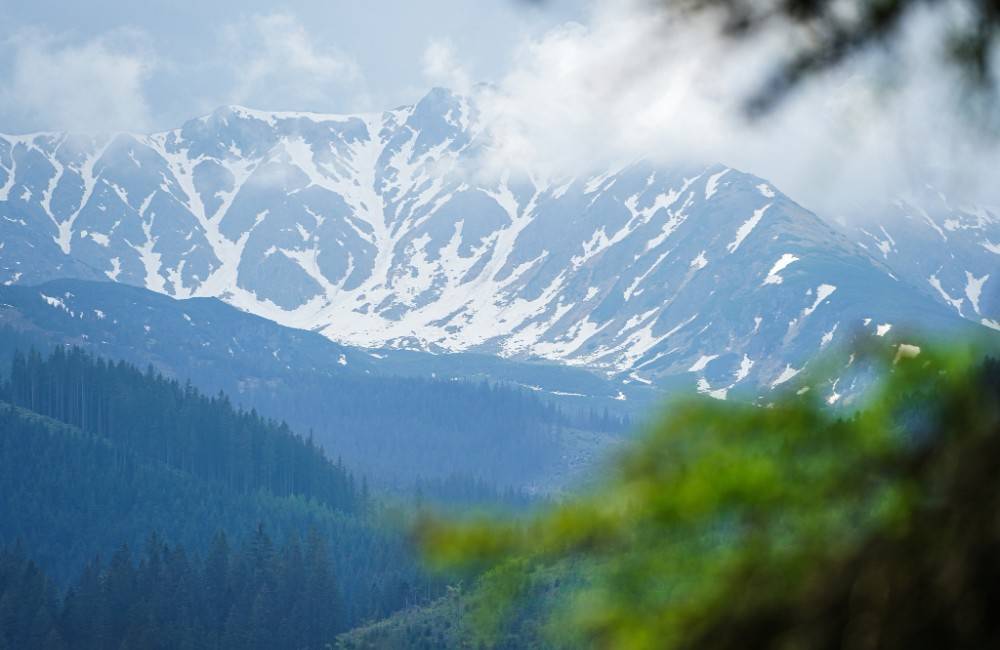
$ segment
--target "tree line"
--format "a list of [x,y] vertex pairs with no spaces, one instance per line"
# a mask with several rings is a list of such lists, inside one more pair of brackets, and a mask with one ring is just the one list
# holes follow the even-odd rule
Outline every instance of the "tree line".
[[36,351],[14,354],[9,379],[0,389],[0,399],[107,439],[122,449],[162,462],[199,478],[220,482],[242,494],[262,490],[277,496],[298,496],[316,500],[341,511],[356,512],[363,506],[363,490],[341,464],[333,464],[311,438],[295,435],[285,423],[265,419],[252,410],[235,409],[223,393],[207,398],[191,385],[165,378],[150,367],[144,372],[126,363],[105,361],[76,348],[55,347],[47,358]]
[[402,531],[383,522],[378,501],[367,496],[363,481],[359,481],[339,463],[330,462],[313,443],[291,433],[285,426],[233,408],[224,396],[210,398],[189,387],[126,364],[99,360],[77,350],[60,350],[46,358],[32,352],[16,355],[9,381],[0,385],[0,545],[21,543],[58,591],[72,584],[96,556],[111,558],[119,547],[142,548],[153,530],[190,556],[209,551],[218,530],[235,539],[260,525],[281,545],[308,538],[310,529],[320,538],[334,577],[335,595],[323,615],[337,621],[337,630],[372,620],[434,597],[444,586],[424,571]]
[[292,535],[283,545],[276,544],[261,525],[239,545],[232,544],[223,532],[217,533],[205,554],[167,543],[157,534],[151,534],[138,555],[124,544],[105,563],[99,556],[88,562],[66,591],[59,590],[19,544],[0,549],[0,648],[77,649],[82,650],[228,649],[325,648],[349,623],[342,615],[337,579],[324,537],[312,528],[304,540]]

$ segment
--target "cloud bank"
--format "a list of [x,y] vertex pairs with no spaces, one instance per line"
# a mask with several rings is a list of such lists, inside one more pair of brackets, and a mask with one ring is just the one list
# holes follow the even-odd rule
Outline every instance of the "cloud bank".
[[460,94],[470,94],[473,90],[472,75],[466,67],[459,62],[459,55],[454,45],[450,40],[432,39],[427,46],[422,57],[422,69],[424,76],[431,85],[446,87]]
[[588,24],[567,24],[522,44],[510,72],[479,99],[495,135],[494,165],[521,164],[555,175],[588,173],[647,157],[663,161],[722,162],[768,178],[792,196],[815,209],[840,215],[862,204],[893,197],[917,185],[930,184],[959,198],[1000,204],[1000,192],[993,176],[999,158],[997,142],[963,112],[961,86],[935,46],[942,32],[942,14],[928,11],[912,20],[894,52],[873,52],[850,62],[846,67],[807,82],[771,113],[751,124],[743,110],[744,102],[760,85],[785,53],[786,35],[769,32],[741,43],[720,36],[711,16],[681,18],[641,0],[599,0],[593,4]]
[[232,85],[224,91],[222,103],[238,103],[261,109],[320,110],[334,97],[346,91],[356,95],[361,103],[363,76],[357,63],[342,52],[315,42],[304,26],[291,14],[274,13],[253,16],[223,27],[221,31],[224,54],[218,59],[226,61]]
[[[476,53],[461,52],[449,38],[432,38],[421,60],[426,83],[475,94],[495,138],[489,168],[528,167],[540,174],[563,177],[591,173],[647,157],[664,162],[725,163],[760,175],[812,208],[835,214],[929,183],[957,199],[1000,205],[1000,190],[992,175],[1000,159],[996,138],[970,123],[955,76],[944,68],[937,45],[945,17],[929,9],[912,21],[894,55],[903,65],[887,76],[885,53],[874,53],[806,84],[759,122],[750,124],[742,111],[743,101],[758,88],[787,47],[783,35],[766,33],[751,41],[735,42],[722,38],[711,16],[678,18],[650,0],[591,0],[586,19],[523,37],[506,71],[483,87],[472,84],[479,76],[465,65]],[[0,43],[7,78],[0,86],[0,99],[7,110],[46,130],[93,131],[162,129],[162,108],[189,118],[227,103],[276,110],[358,111],[387,108],[373,103],[362,68],[351,55],[317,38],[294,14],[279,12],[244,16],[215,28],[216,41],[205,45],[204,55],[183,64],[160,53],[152,36],[137,29],[118,29],[87,40],[25,28]],[[151,89],[169,86],[166,94]]]
[[10,79],[0,92],[0,101],[23,114],[33,116],[35,122],[46,124],[45,130],[89,131],[142,130],[149,125],[150,110],[142,85],[158,64],[155,55],[143,45],[146,37],[139,31],[121,30],[81,43],[73,43],[59,37],[37,30],[25,30],[16,34],[6,42],[7,48],[12,51]]
[[352,111],[371,108],[361,68],[351,57],[312,38],[308,30],[290,13],[255,14],[220,26],[202,61],[182,63],[157,53],[153,36],[136,28],[114,30],[88,40],[80,40],[70,33],[53,33],[37,28],[24,28],[0,43],[0,55],[9,59],[7,79],[0,78],[0,98],[6,110],[39,130],[84,132],[127,131],[144,132],[165,126],[156,122],[163,107],[184,104],[187,119],[226,104],[240,104],[268,110],[328,110],[331,104],[349,104]]

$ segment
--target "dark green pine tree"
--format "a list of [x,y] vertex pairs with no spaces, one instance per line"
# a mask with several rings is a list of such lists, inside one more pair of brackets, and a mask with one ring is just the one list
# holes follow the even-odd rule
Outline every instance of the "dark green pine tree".
[[333,638],[334,634],[343,630],[342,623],[338,614],[341,610],[338,591],[334,576],[328,560],[329,554],[325,541],[315,529],[310,529],[307,537],[305,554],[306,576],[303,598],[307,633],[306,643],[309,648],[321,648],[325,640]]
[[220,531],[214,537],[206,559],[202,585],[205,603],[205,616],[211,640],[220,641],[225,632],[225,624],[232,606],[233,594],[230,581],[230,557],[231,551],[228,541],[224,532]]
[[104,623],[102,633],[105,642],[116,646],[122,642],[128,629],[137,622],[136,613],[138,609],[134,567],[132,563],[131,553],[127,545],[123,545],[113,556],[103,579],[105,601],[100,618]]

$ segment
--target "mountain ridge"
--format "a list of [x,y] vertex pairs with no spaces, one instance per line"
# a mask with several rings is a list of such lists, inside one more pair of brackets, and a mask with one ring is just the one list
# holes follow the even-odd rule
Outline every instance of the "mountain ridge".
[[[380,484],[404,489],[416,480],[457,476],[486,478],[493,484],[546,492],[565,488],[603,448],[622,435],[624,418],[633,418],[658,395],[646,386],[620,386],[588,372],[551,363],[526,363],[468,354],[438,355],[401,350],[369,350],[340,345],[316,333],[288,328],[212,298],[179,299],[119,283],[64,279],[34,286],[0,286],[0,378],[17,350],[77,347],[99,357],[150,368],[210,395],[227,394],[235,405],[287,423],[302,436],[310,432],[331,457],[339,457]],[[623,388],[628,400],[613,399]]]
[[[489,179],[478,174],[491,142],[473,101],[437,88],[415,105],[381,113],[331,115],[225,107],[176,129],[148,136],[116,135],[101,141],[46,135],[0,138],[0,281],[31,283],[62,276],[111,279],[179,297],[213,296],[284,325],[317,331],[330,339],[361,346],[484,353],[517,359],[541,358],[586,368],[621,382],[668,386],[682,381],[720,398],[732,390],[778,386],[818,351],[851,329],[885,333],[893,326],[915,323],[943,332],[972,320],[992,328],[1000,318],[990,242],[1000,239],[1000,220],[986,210],[980,214],[983,256],[975,257],[976,268],[940,274],[941,289],[925,278],[928,267],[891,260],[862,232],[832,223],[810,212],[763,179],[720,165],[657,165],[642,161],[598,175],[552,181],[513,168]],[[952,296],[972,286],[976,299],[956,309]],[[42,268],[24,267],[33,254]],[[925,254],[925,241],[908,258]]]

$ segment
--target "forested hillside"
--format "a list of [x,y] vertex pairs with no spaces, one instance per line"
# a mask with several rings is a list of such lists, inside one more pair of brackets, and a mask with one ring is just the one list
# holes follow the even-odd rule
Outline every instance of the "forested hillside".
[[176,300],[138,288],[115,284],[64,280],[37,287],[0,287],[0,358],[4,373],[15,352],[33,347],[45,351],[71,344],[104,358],[122,359],[145,369],[149,365],[170,378],[190,383],[209,396],[224,390],[234,405],[285,421],[298,433],[313,433],[315,444],[379,484],[408,489],[416,479],[444,478],[458,474],[484,479],[500,488],[511,486],[546,491],[563,488],[604,443],[629,428],[622,408],[633,402],[613,399],[612,387],[591,372],[545,364],[519,364],[481,357],[464,360],[455,355],[436,355],[387,350],[369,352],[338,345],[315,333],[289,329],[211,299]]
[[202,479],[219,482],[240,493],[263,491],[276,496],[300,496],[348,513],[359,510],[361,499],[353,478],[339,465],[333,465],[311,440],[294,435],[286,424],[263,419],[257,413],[234,410],[225,394],[210,398],[202,395],[190,385],[166,379],[150,368],[144,373],[123,362],[112,363],[92,357],[78,349],[56,348],[47,359],[35,351],[14,356],[9,381],[0,391],[6,401],[106,439],[124,451],[159,462]]
[[273,648],[322,649],[345,625],[343,595],[339,593],[338,578],[329,560],[329,550],[322,536],[312,530],[304,541],[296,536],[278,546],[261,526],[238,545],[233,545],[223,533],[215,536],[207,553],[193,553],[181,546],[167,544],[153,533],[138,554],[123,545],[106,562],[96,558],[87,564],[68,590],[62,593],[28,557],[22,545],[0,550],[0,649],[35,648],[47,650],[120,648],[124,650],[191,649],[269,650]]
[[[219,532],[240,541],[259,528],[282,546],[313,537],[323,542],[336,598],[310,605],[335,622],[336,632],[432,597],[439,588],[423,572],[400,532],[380,523],[379,507],[367,497],[364,483],[285,426],[233,408],[224,396],[209,398],[190,387],[122,363],[110,363],[71,349],[44,358],[36,353],[17,356],[0,403],[0,541],[0,545],[19,546],[61,589],[99,558],[107,563],[123,545],[140,550],[153,532],[172,547],[184,547],[186,556],[205,555]],[[267,593],[277,609],[292,607],[295,602]],[[257,586],[266,591],[274,587],[269,578]]]

